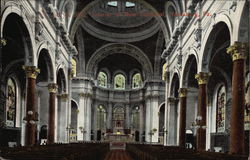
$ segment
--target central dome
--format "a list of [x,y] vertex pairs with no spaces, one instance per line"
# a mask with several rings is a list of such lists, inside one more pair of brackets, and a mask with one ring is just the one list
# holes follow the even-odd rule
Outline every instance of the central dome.
[[104,25],[106,25],[110,27],[121,28],[131,28],[140,26],[150,21],[150,20],[154,17],[149,15],[150,11],[139,4],[134,3],[130,2],[120,1],[111,1],[107,2],[102,2],[90,9],[88,13],[91,18],[100,23]]
[[113,42],[133,42],[142,40],[147,38],[155,34],[159,29],[159,24],[155,17],[150,10],[146,8],[142,5],[138,3],[128,1],[118,0],[116,1],[102,1],[96,4],[88,10],[86,16],[82,20],[82,26],[87,32],[96,37],[102,39]]

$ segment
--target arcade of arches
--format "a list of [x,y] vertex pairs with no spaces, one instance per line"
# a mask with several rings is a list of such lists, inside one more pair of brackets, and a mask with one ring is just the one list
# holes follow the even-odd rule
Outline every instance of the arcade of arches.
[[198,151],[211,151],[243,155],[249,154],[250,148],[250,59],[248,47],[249,27],[249,1],[245,0],[239,1],[185,0],[178,1],[172,0],[162,0],[158,2],[150,0],[48,0],[1,0],[1,35],[0,70],[0,146],[29,146],[59,143],[72,143],[92,141],[109,142],[144,143],[152,145],[177,146],[194,149]]

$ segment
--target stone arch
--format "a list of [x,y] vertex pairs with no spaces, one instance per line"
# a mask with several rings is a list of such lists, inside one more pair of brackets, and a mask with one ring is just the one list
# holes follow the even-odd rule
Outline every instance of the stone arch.
[[67,77],[63,68],[59,68],[57,71],[57,76],[56,80],[58,87],[58,93],[66,93],[67,91],[67,80],[66,76]]
[[[205,71],[205,72],[209,71],[209,64],[211,60],[213,55],[215,55],[212,52],[213,47],[215,44],[215,40],[222,30],[227,29],[230,35],[230,41],[231,39],[231,35],[230,30],[227,25],[227,24],[223,22],[220,22],[215,25],[213,30],[210,33],[209,37],[208,37],[203,49],[201,53],[202,53],[200,58],[199,56],[200,62],[198,68],[198,72],[200,72]],[[230,42],[225,42],[227,43],[223,44],[222,48],[224,47],[228,47],[230,44]]]
[[195,74],[197,73],[198,64],[199,64],[196,53],[198,53],[194,51],[194,53],[192,53],[188,54],[185,61],[183,70],[181,78],[181,86],[186,87],[193,86],[189,84],[192,83],[188,81],[193,80],[194,84],[196,84]]
[[174,29],[174,28],[177,18],[176,20],[177,16],[173,15],[177,13],[178,14],[182,13],[181,12],[180,8],[178,6],[174,0],[174,2],[172,1],[167,1],[165,4],[166,19],[168,23],[168,25],[171,31],[172,34]]
[[171,83],[170,87],[171,86],[170,92],[170,96],[176,98],[178,98],[178,90],[180,87],[180,79],[179,74],[175,72],[172,77],[171,80],[170,85]]
[[208,42],[219,34],[219,31],[214,28],[217,26],[219,25],[217,24],[224,24],[226,25],[228,30],[229,30],[230,38],[230,43],[232,44],[234,43],[232,39],[232,34],[233,36],[232,30],[233,32],[233,27],[232,23],[230,19],[227,15],[223,14],[219,14],[221,15],[215,15],[214,21],[214,25],[210,25],[206,32],[205,33],[202,41],[203,41],[200,51],[199,61],[200,61],[198,68],[198,72],[207,71],[208,71],[208,66],[206,62],[203,61],[205,60],[209,61],[206,56],[210,54],[207,53],[212,51],[210,50],[209,50],[213,44]]
[[[42,47],[39,47],[38,52],[38,56],[37,56],[38,58],[37,63],[38,67],[40,67],[40,74],[39,74],[37,79],[39,80],[39,75],[40,77],[43,73],[46,74],[47,74],[47,79],[46,81],[50,82],[54,82],[55,76],[55,67],[50,53],[49,50],[44,47],[40,46]],[[41,65],[41,63],[46,63],[44,64],[45,66],[38,66]]]
[[[32,22],[28,21],[32,18],[26,16],[28,15],[26,10],[21,10],[17,3],[13,2],[8,2],[6,3],[6,7],[3,11],[1,17],[1,26],[0,30],[3,31],[5,23],[9,16],[14,15],[19,16],[17,17],[21,18],[21,23],[23,23],[22,28],[23,31],[25,31],[26,43],[27,43],[26,50],[27,54],[25,59],[30,61],[25,62],[26,65],[30,65],[37,66],[36,62],[37,56],[33,53],[36,53],[35,42],[34,36],[31,35],[33,35],[32,26]],[[0,33],[1,34],[0,37],[4,37],[3,34],[3,32]],[[1,54],[0,56],[1,58]]]
[[[170,36],[169,35],[169,31],[167,27],[166,26],[164,21],[155,8],[150,5],[150,4],[143,0],[131,0],[132,2],[136,2],[144,6],[153,12],[156,16],[157,17],[155,17],[159,24],[164,34],[164,37],[166,42],[168,41]],[[83,10],[81,10],[75,20],[72,26],[70,33],[70,37],[72,40],[74,36],[78,27],[81,25],[81,18],[86,15],[86,12],[92,7],[100,2],[102,0],[95,0],[87,5]]]
[[153,73],[153,69],[152,65],[150,61],[143,51],[141,50],[137,47],[130,44],[124,43],[125,44],[115,43],[110,43],[112,44],[108,44],[100,48],[93,54],[88,62],[86,69],[87,73],[90,73],[94,71],[95,75],[97,70],[98,64],[102,59],[110,55],[114,54],[118,54],[118,53],[122,54],[126,54],[134,58],[141,64],[144,69],[145,67],[145,73],[148,75],[152,75]]

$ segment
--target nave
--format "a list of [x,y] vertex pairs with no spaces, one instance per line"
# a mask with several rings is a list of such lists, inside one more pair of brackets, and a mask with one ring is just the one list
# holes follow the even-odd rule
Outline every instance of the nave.
[[174,146],[167,146],[148,144],[135,144],[130,143],[124,144],[125,148],[121,149],[110,148],[111,144],[104,142],[85,142],[81,143],[61,144],[46,145],[44,146],[26,147],[20,147],[10,148],[4,147],[0,148],[0,159],[7,160],[247,160],[247,156],[239,155],[231,155],[223,153],[218,153],[206,151],[200,151]]

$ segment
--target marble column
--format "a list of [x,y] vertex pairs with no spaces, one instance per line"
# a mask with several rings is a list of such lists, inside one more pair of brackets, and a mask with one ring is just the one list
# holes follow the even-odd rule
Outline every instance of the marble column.
[[85,127],[86,126],[85,140],[88,141],[92,140],[91,139],[91,118],[92,102],[92,96],[90,93],[87,97],[86,106],[86,118],[85,123],[86,121],[85,125],[86,123]]
[[197,150],[205,150],[206,148],[206,119],[207,101],[207,86],[208,80],[211,75],[211,73],[203,72],[198,73],[200,74],[196,74],[195,78],[197,79],[199,85],[198,98],[198,108],[197,125],[199,126],[197,130]]
[[151,142],[158,143],[159,141],[159,98],[158,93],[156,96],[152,97],[151,106],[151,132],[153,132],[153,134],[151,138]]
[[144,127],[144,108],[143,104],[140,104],[139,119],[139,133],[140,131],[139,140],[141,142],[143,142],[143,136],[142,138]]
[[79,93],[79,109],[77,121],[77,140],[79,141],[83,140],[82,141],[84,140],[84,136],[82,135],[84,135],[85,125],[85,120],[86,112],[85,114],[86,110],[85,112],[86,98],[86,94],[84,93]]
[[126,129],[128,129],[129,131],[130,127],[130,105],[128,104],[127,103],[125,107],[126,115]]
[[179,129],[179,146],[181,147],[185,147],[185,143],[186,139],[185,134],[186,136],[186,114],[187,98],[187,89],[185,88],[180,88],[179,90],[179,94],[180,108],[180,112]]
[[[69,109],[67,109],[68,107],[68,99],[69,95],[64,93],[57,96],[58,102],[58,114],[57,131],[58,131],[57,134],[58,135],[57,142],[64,143],[68,142],[68,131],[66,131],[66,129],[68,126],[67,118],[64,117],[66,117],[70,115],[72,115],[68,113]],[[70,109],[72,108],[70,107],[69,107]],[[69,119],[71,118],[70,116]],[[75,129],[77,129],[76,127]]]
[[150,122],[151,123],[150,111],[151,107],[150,104],[151,106],[151,100],[149,97],[146,101],[146,115],[145,120],[146,118],[145,123],[146,121],[145,128],[145,141],[147,142],[151,142],[151,138],[149,134],[150,132],[151,126]]
[[26,95],[27,93],[26,100],[26,117],[23,119],[27,122],[26,124],[25,141],[25,145],[28,146],[32,146],[36,144],[36,140],[37,128],[36,121],[38,121],[37,105],[36,98],[36,78],[37,76],[40,72],[40,70],[34,66],[23,66],[24,71],[25,69],[26,77]]
[[107,129],[110,130],[112,129],[112,112],[113,104],[111,103],[109,103],[108,106],[107,120]]
[[177,109],[178,99],[171,97],[170,97],[167,99],[168,103],[168,113],[167,118],[168,116],[167,127],[167,132],[168,130],[167,137],[167,145],[169,146],[173,146],[177,145]]
[[232,84],[232,103],[231,120],[230,141],[230,153],[233,154],[244,154],[244,118],[245,96],[245,72],[244,70],[245,64],[246,44],[237,42],[235,42],[234,45],[230,46],[227,50],[227,54],[228,52],[232,57],[233,63]]
[[52,83],[48,85],[49,95],[49,112],[48,129],[48,144],[53,144],[55,141],[55,103],[56,99],[57,85],[54,83]]
[[170,73],[167,71],[168,69],[168,67],[166,67],[166,72],[165,70],[164,77],[166,83],[165,88],[165,103],[164,118],[164,136],[163,145],[166,146],[167,146],[167,142],[168,126],[168,120],[169,104],[168,100],[169,94],[169,77]]

